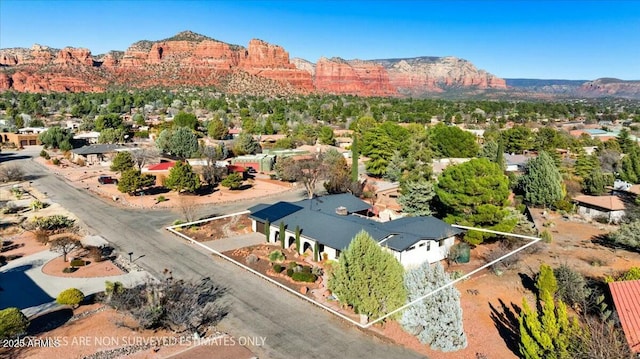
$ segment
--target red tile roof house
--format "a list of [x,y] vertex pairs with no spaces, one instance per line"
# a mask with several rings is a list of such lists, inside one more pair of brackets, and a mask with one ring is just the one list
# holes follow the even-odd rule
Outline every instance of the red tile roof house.
[[625,206],[623,201],[617,196],[598,196],[580,195],[573,198],[578,207],[577,212],[587,219],[592,220],[598,218],[606,218],[609,223],[618,223],[625,214]]
[[631,350],[640,356],[640,280],[634,280],[632,281],[622,281],[609,283],[609,287],[620,322],[626,338]]
[[168,175],[170,170],[175,166],[175,162],[162,162],[150,165],[142,169],[142,172],[156,176],[156,186],[162,186],[164,180]]

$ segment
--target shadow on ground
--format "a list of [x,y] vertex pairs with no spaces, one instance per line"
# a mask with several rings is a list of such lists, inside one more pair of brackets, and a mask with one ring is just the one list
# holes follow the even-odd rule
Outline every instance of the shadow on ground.
[[517,356],[519,356],[519,350],[518,343],[520,342],[519,327],[519,322],[518,318],[521,312],[521,308],[511,302],[509,307],[499,298],[500,308],[496,308],[489,301],[489,305],[491,310],[491,317],[500,335],[506,343],[508,348]]

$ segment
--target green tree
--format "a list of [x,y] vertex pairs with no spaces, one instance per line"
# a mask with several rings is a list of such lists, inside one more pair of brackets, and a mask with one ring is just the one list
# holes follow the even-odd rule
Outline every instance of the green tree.
[[[509,190],[509,180],[498,165],[485,159],[473,159],[467,162],[446,168],[440,176],[435,189],[437,198],[446,217],[446,222],[486,228],[498,231],[510,232],[514,227],[517,221],[511,217],[509,212],[505,207],[508,202]],[[475,231],[468,231],[464,239],[472,244],[478,244],[494,235]]]
[[534,205],[542,205],[546,206],[551,205],[560,200],[564,197],[562,183],[562,177],[551,156],[542,150],[537,158],[531,159],[527,164],[525,172],[520,181],[520,187],[524,195],[525,201]]
[[542,265],[539,277],[536,286],[538,290],[537,296],[539,312],[532,310],[524,297],[522,311],[519,317],[520,339],[519,347],[522,358],[529,359],[544,359],[549,358],[570,359],[575,357],[581,343],[582,331],[576,318],[570,319],[565,304],[561,301],[554,301],[557,285],[553,271],[550,267]]
[[402,178],[403,172],[404,159],[399,151],[395,151],[393,155],[390,159],[388,163],[385,175],[383,177],[387,180],[391,182],[397,182]]
[[29,324],[29,320],[27,318],[19,309],[14,307],[4,309],[0,310],[0,339],[16,338],[21,335],[25,333],[27,329]]
[[196,135],[189,128],[185,127],[179,127],[173,132],[171,137],[169,141],[170,153],[182,159],[190,158],[192,156],[197,152],[199,147]]
[[475,157],[479,151],[479,147],[475,140],[475,136],[471,133],[463,130],[455,126],[448,126],[440,124],[432,128],[430,132],[430,138],[431,144],[436,155],[442,158],[462,158]]
[[281,221],[279,225],[278,239],[280,242],[283,249],[285,248],[285,235],[286,237],[285,230],[285,226],[284,222]]
[[523,151],[532,149],[534,146],[534,136],[532,132],[529,128],[522,126],[516,126],[502,132],[500,141],[505,147],[505,151],[508,153],[523,153]]
[[260,149],[260,146],[250,133],[246,132],[242,132],[239,136],[234,142],[233,147],[233,151],[235,155],[239,155],[252,154],[258,153]]
[[630,149],[628,154],[625,155],[620,162],[619,171],[619,177],[623,180],[635,184],[640,183],[640,148],[636,146]]
[[318,138],[321,144],[330,145],[334,145],[335,143],[334,133],[332,129],[328,126],[322,126],[319,131],[318,134]]
[[595,169],[600,167],[600,161],[596,155],[587,155],[585,151],[581,149],[578,153],[573,169],[574,169],[574,173],[584,179]]
[[617,245],[619,245],[637,250],[640,249],[640,220],[636,220],[634,221],[628,222],[621,224],[619,228],[615,231],[611,233],[607,236],[609,241]]
[[391,138],[380,128],[376,128],[364,134],[363,139],[364,144],[362,153],[370,159],[366,163],[366,170],[371,176],[378,177],[382,177],[386,172],[389,161],[393,155],[395,146]]
[[200,186],[200,177],[193,170],[190,164],[187,162],[178,161],[170,171],[165,182],[165,186],[180,193],[184,191],[195,192]]
[[110,167],[111,171],[116,171],[114,172],[122,173],[130,169],[134,168],[135,164],[131,154],[129,151],[122,151],[117,153],[113,159]]
[[119,115],[115,113],[105,114],[97,117],[94,124],[96,131],[100,132],[106,129],[114,129],[123,127],[123,122]]
[[403,184],[400,197],[397,199],[402,208],[403,213],[415,216],[429,216],[432,214],[431,207],[431,202],[435,195],[433,183],[425,180],[418,181],[409,181]]
[[295,243],[297,252],[300,253],[301,249],[301,243],[300,239],[301,231],[299,227],[300,226],[296,226],[295,231]]
[[120,128],[104,128],[100,133],[98,140],[99,143],[113,144],[125,142],[127,133],[126,129]]
[[[434,350],[439,350],[447,352],[459,350],[467,347],[467,339],[463,329],[463,315],[460,303],[460,294],[454,286],[450,286],[418,302],[404,310],[400,323],[407,332],[417,337],[421,343],[428,345]],[[405,275],[404,282],[407,289],[409,302],[416,300],[449,283],[450,279],[440,263],[433,266],[426,260],[421,266],[408,271]]]
[[357,136],[354,134],[353,141],[351,147],[351,156],[352,160],[351,167],[351,182],[355,182],[359,180],[359,171],[358,167],[359,163],[359,152]]
[[121,176],[118,182],[117,187],[120,192],[125,193],[132,195],[145,188],[155,186],[155,177],[151,175],[146,174],[142,174],[139,169],[133,168],[129,169],[124,171]]
[[223,179],[220,183],[223,187],[226,187],[232,190],[236,190],[240,188],[242,184],[243,180],[242,175],[241,175],[237,173],[232,173]]
[[617,143],[618,143],[622,152],[623,153],[627,154],[631,152],[634,147],[638,147],[637,145],[631,137],[631,135],[628,129],[624,128],[619,132],[619,133],[617,137],[616,138]]
[[173,117],[173,127],[185,127],[192,130],[196,130],[198,125],[198,121],[196,115],[194,114],[181,111]]
[[609,177],[605,175],[602,171],[599,166],[591,171],[588,176],[583,178],[583,188],[584,192],[588,194],[597,196],[606,193],[606,189],[607,185],[611,185],[614,183],[609,183]]
[[267,118],[267,119],[264,126],[263,131],[264,134],[269,135],[274,134],[275,132],[271,119],[272,118]]
[[212,138],[217,140],[224,139],[228,134],[228,130],[224,123],[220,118],[214,118],[209,121],[207,128],[208,136]]
[[65,129],[58,126],[53,126],[39,135],[39,139],[45,148],[49,148],[65,150],[70,150],[71,148],[70,142],[72,138],[72,134]]
[[372,237],[366,231],[361,231],[353,239],[345,251],[340,255],[338,266],[332,274],[328,284],[329,288],[339,299],[345,305],[351,305],[357,313],[365,315],[371,318],[378,318],[398,308],[404,304],[407,297],[406,290],[403,284],[403,267],[390,253],[382,249]]

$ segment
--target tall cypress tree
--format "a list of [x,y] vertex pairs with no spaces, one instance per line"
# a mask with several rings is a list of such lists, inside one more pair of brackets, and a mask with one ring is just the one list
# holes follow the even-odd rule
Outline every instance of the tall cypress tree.
[[563,197],[562,177],[551,156],[542,150],[537,158],[530,160],[527,165],[526,171],[521,180],[521,188],[524,193],[524,197],[525,201],[534,205],[550,205],[562,199]]
[[358,137],[357,133],[354,132],[352,145],[351,147],[352,157],[351,174],[351,178],[352,182],[354,182],[358,181],[359,177],[358,164],[359,155],[358,140],[357,142]]

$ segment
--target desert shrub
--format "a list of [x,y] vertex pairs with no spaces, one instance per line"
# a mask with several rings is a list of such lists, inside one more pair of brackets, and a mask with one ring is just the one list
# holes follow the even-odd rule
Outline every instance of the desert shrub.
[[605,258],[596,256],[590,256],[584,259],[584,260],[592,266],[597,267],[605,266],[609,265],[609,262]]
[[43,150],[41,150],[40,155],[39,153],[40,157],[46,158],[46,156],[48,156],[47,150],[46,152],[43,148]]
[[16,198],[16,199],[20,200],[24,194],[22,188],[18,187],[14,187],[10,189],[10,191]]
[[[500,275],[505,271],[514,268],[520,260],[520,256],[519,252],[518,252],[492,265],[491,268],[495,274]],[[486,262],[491,262],[507,254],[511,250],[507,244],[501,241],[498,246],[487,253],[485,257]]]
[[605,282],[608,283],[616,281],[620,281],[639,280],[640,278],[640,267],[632,267],[627,271],[620,274],[616,276],[606,276],[605,278]]
[[4,165],[0,167],[0,182],[7,182],[18,181],[22,180],[24,174],[21,168],[16,165]]
[[53,158],[52,163],[52,164],[57,166],[60,165],[60,160],[57,158]]
[[547,243],[551,243],[553,239],[553,238],[550,232],[546,230],[544,230],[541,234],[541,238],[543,242]]
[[311,273],[311,267],[309,266],[302,266],[302,267],[300,271],[304,273]]
[[43,244],[47,244],[49,240],[49,235],[47,231],[46,230],[38,229],[34,231],[35,237],[35,238],[38,242]]
[[271,252],[268,257],[269,259],[269,261],[274,262],[280,263],[284,261],[285,259],[285,257],[281,250],[275,250]]
[[174,221],[173,224],[175,226],[177,226],[185,223],[187,223],[182,220],[178,219]]
[[246,258],[245,262],[250,265],[252,265],[257,263],[259,259],[255,254],[249,254]]
[[559,211],[571,212],[573,209],[573,204],[569,201],[565,199],[562,199],[555,202],[552,207]]
[[301,282],[307,282],[311,283],[316,281],[317,280],[317,276],[309,272],[305,272],[301,271],[302,272],[293,273],[291,277],[294,281]]
[[159,203],[166,201],[167,201],[166,197],[165,197],[162,195],[161,195],[157,197],[156,202]]
[[71,261],[70,264],[71,267],[81,267],[86,265],[86,262],[84,260],[80,259],[75,259]]
[[558,284],[558,289],[556,293],[557,298],[572,306],[577,304],[582,305],[585,303],[590,294],[590,292],[585,279],[582,275],[565,264],[563,264],[553,270]]
[[624,223],[619,227],[617,231],[613,232],[608,235],[608,240],[613,243],[613,244],[631,249],[640,250],[640,220],[637,220],[626,223]]
[[77,306],[84,298],[84,294],[78,289],[74,288],[70,288],[61,292],[56,299],[57,304]]
[[11,307],[1,310],[0,311],[0,338],[14,338],[20,335],[25,333],[29,323],[29,321],[25,315],[17,308]]
[[34,217],[31,222],[33,227],[37,230],[43,230],[53,232],[58,230],[63,229],[74,227],[75,223],[75,220],[63,215],[51,215],[53,216],[41,217]]
[[88,246],[84,248],[88,251],[88,256],[96,262],[100,262],[103,261],[103,253],[101,248],[94,246]]
[[609,218],[608,217],[603,215],[598,215],[600,216],[596,216],[592,217],[595,222],[602,224],[608,224],[611,222]]
[[311,272],[313,274],[319,277],[323,276],[324,272],[322,268],[320,267],[312,267]]
[[286,271],[287,276],[291,277],[294,273],[294,269],[292,268],[288,268]]
[[459,261],[463,261],[464,257],[466,257],[468,261],[470,251],[470,247],[468,243],[464,242],[460,242],[453,245],[450,249],[448,257],[450,261],[456,263]]
[[76,160],[76,164],[80,166],[84,167],[86,164],[85,160],[81,158],[79,158]]
[[78,270],[78,268],[74,267],[67,267],[63,268],[62,272],[65,273],[72,273]]
[[297,267],[298,267],[298,263],[294,261],[295,262],[289,262],[287,266],[288,269],[293,269]]
[[30,207],[34,212],[44,208],[46,204],[38,200],[35,200],[30,203]]
[[281,273],[285,268],[281,265],[276,263],[276,264],[273,265],[272,269],[273,269],[275,273]]

